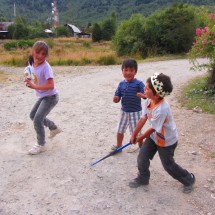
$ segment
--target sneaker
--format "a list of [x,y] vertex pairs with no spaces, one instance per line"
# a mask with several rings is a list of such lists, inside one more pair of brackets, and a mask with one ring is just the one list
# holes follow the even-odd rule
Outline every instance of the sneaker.
[[194,185],[196,180],[194,175],[195,174],[191,173],[192,181],[190,185],[186,186],[184,185],[183,189],[183,193],[187,193],[185,194],[190,193],[191,193],[193,189],[193,185]]
[[140,186],[146,186],[150,183],[148,182],[144,182],[138,177],[129,182],[129,187],[134,188],[136,188]]
[[139,148],[138,144],[133,144],[129,146],[126,152],[129,153],[134,153],[138,151],[139,151],[140,148]]
[[35,144],[29,151],[28,153],[31,155],[35,155],[40,153],[46,151],[46,150],[45,146],[42,146],[38,144]]
[[61,133],[63,131],[59,128],[57,128],[53,130],[50,130],[50,134],[49,137],[50,139],[54,138],[57,134]]
[[110,154],[111,153],[116,154],[117,153],[121,153],[122,151],[123,150],[117,151],[118,148],[120,148],[115,145],[114,144],[111,148]]

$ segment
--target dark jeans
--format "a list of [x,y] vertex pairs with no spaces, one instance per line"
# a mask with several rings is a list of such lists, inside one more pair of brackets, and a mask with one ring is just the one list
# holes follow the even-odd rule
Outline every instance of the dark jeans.
[[186,186],[189,186],[192,182],[192,177],[190,173],[186,170],[179,166],[174,160],[174,152],[177,146],[177,141],[174,145],[167,147],[161,147],[155,144],[155,143],[151,138],[147,138],[144,143],[140,149],[139,154],[137,160],[140,180],[144,183],[148,183],[150,178],[150,173],[149,168],[150,164],[150,160],[152,160],[157,151],[158,151],[160,159],[164,168],[172,177],[180,182]]
[[55,123],[47,118],[46,117],[58,102],[59,101],[59,97],[57,93],[56,95],[49,96],[38,99],[38,100],[35,104],[32,110],[31,109],[30,118],[32,119],[37,136],[37,141],[39,145],[45,145],[45,130],[44,125],[50,129],[51,130],[55,129],[58,127],[54,124]]

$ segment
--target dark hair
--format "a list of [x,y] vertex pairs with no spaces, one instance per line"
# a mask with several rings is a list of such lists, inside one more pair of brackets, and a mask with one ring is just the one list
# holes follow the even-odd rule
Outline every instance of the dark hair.
[[[169,94],[171,93],[173,89],[173,85],[172,85],[170,77],[162,73],[160,73],[157,77],[158,81],[163,83],[163,91],[168,92]],[[154,96],[157,93],[152,85],[151,78],[152,77],[149,77],[146,82],[150,84],[149,85],[150,89],[152,89]]]
[[138,67],[137,63],[135,59],[127,59],[123,61],[121,69],[123,70],[125,68],[134,68],[137,73]]

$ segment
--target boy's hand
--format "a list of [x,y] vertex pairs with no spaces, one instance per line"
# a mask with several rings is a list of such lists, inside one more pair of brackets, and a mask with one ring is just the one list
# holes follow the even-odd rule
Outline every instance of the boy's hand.
[[141,134],[141,136],[139,136],[136,138],[136,142],[141,143],[142,143],[144,138]]
[[145,99],[146,98],[144,94],[145,93],[138,92],[137,95],[137,97]]
[[113,102],[116,103],[120,102],[119,101],[119,97],[118,96],[114,96],[113,98]]
[[130,139],[130,141],[132,144],[136,144],[137,142],[137,138],[136,137],[132,135]]

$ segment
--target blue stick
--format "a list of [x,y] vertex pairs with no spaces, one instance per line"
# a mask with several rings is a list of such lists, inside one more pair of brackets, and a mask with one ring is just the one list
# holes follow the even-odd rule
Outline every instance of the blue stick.
[[109,153],[109,154],[102,158],[98,160],[91,164],[91,166],[93,166],[103,160],[117,153],[126,147],[132,144],[130,143],[132,142],[130,142],[126,144],[114,151]]

